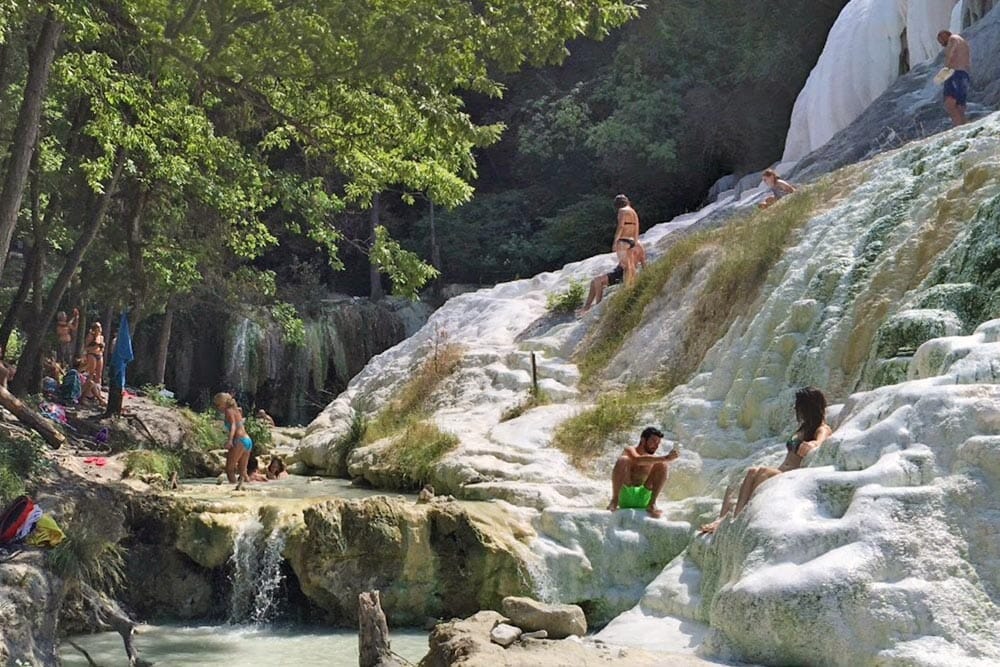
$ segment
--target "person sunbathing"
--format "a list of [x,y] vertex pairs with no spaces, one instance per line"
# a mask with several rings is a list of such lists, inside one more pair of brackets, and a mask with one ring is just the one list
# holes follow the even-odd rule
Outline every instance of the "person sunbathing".
[[732,484],[726,491],[719,517],[715,521],[701,526],[700,533],[714,533],[729,514],[738,515],[747,504],[757,488],[766,481],[784,472],[799,468],[808,453],[820,447],[825,440],[832,434],[832,430],[825,421],[827,402],[825,395],[816,387],[804,387],[796,391],[794,407],[799,424],[797,430],[786,443],[787,452],[783,463],[778,467],[753,467],[748,470],[741,484],[734,508],[733,503],[733,492],[735,488]]

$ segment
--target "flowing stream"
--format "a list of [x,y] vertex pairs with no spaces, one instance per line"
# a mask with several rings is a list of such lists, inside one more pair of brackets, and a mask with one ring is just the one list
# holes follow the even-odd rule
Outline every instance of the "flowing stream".
[[[301,627],[200,626],[196,627],[157,625],[141,627],[137,633],[136,644],[142,657],[156,664],[174,667],[208,667],[218,665],[232,666],[275,667],[295,666],[353,667],[358,664],[357,633],[352,631]],[[121,639],[117,633],[108,632],[74,637],[70,639],[88,652],[93,660],[104,667],[125,667],[127,663]],[[427,632],[408,629],[390,632],[392,650],[415,664],[427,652]],[[87,660],[65,641],[59,650],[64,667],[87,667]]]

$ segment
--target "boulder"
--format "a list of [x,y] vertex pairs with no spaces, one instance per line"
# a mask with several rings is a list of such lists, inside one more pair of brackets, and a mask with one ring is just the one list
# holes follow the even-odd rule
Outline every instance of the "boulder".
[[420,504],[401,498],[374,497],[356,501],[325,500],[304,509],[302,524],[291,530],[284,554],[294,571],[304,594],[340,622],[352,622],[357,616],[357,595],[364,590],[380,590],[382,605],[391,625],[419,625],[428,617],[464,616],[484,608],[497,608],[505,595],[526,593],[530,588],[527,547],[512,534],[516,519],[492,504],[467,504],[440,502]]
[[498,623],[490,632],[490,638],[493,643],[501,646],[507,648],[520,638],[523,632],[520,628],[504,623]]
[[429,653],[419,662],[419,667],[450,667],[454,665],[465,667],[563,667],[650,667],[668,665],[672,667],[707,667],[708,663],[692,655],[652,652],[584,640],[566,640],[515,642],[505,649],[490,640],[491,631],[503,622],[503,617],[495,611],[481,611],[466,619],[442,623],[435,627],[429,638]]
[[44,554],[40,552],[24,552],[15,559],[0,565],[0,665],[36,664],[45,665],[55,664],[53,657],[56,645],[58,613],[62,602],[63,584],[59,579],[51,575],[44,565]]
[[517,627],[529,632],[545,630],[548,636],[554,639],[562,639],[572,635],[581,636],[586,635],[587,623],[583,610],[578,605],[555,604],[546,604],[527,597],[511,597],[505,597],[502,603],[502,611]]

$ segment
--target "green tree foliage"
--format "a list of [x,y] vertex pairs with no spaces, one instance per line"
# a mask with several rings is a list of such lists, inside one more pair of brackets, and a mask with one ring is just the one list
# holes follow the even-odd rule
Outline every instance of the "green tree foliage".
[[[330,267],[339,268],[344,215],[370,206],[375,195],[390,189],[419,194],[448,207],[470,199],[477,166],[472,151],[496,142],[504,126],[499,122],[476,123],[465,108],[463,92],[498,97],[505,90],[497,76],[524,66],[554,64],[565,58],[567,39],[604,36],[637,13],[629,0],[590,0],[580,3],[553,3],[546,0],[511,0],[470,3],[463,0],[401,0],[389,3],[370,0],[183,0],[51,0],[34,4],[0,2],[0,26],[6,55],[0,67],[0,137],[8,137],[27,77],[27,61],[13,53],[34,42],[45,15],[63,28],[47,91],[28,195],[16,230],[22,242],[47,257],[42,266],[63,267],[62,277],[53,283],[34,279],[30,353],[37,356],[55,310],[68,294],[108,308],[132,308],[138,317],[159,312],[179,297],[225,300],[249,283],[267,279],[260,261],[282,238],[301,237],[322,250]],[[436,273],[382,230],[372,241],[371,261],[389,276],[398,292],[411,296]],[[293,325],[289,310],[278,303],[276,311]],[[257,292],[260,305],[276,297]]]

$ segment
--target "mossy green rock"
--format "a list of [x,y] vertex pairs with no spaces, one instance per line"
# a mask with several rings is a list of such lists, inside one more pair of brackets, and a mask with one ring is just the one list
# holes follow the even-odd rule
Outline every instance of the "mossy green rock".
[[911,356],[922,343],[930,339],[961,334],[962,322],[956,314],[948,310],[932,309],[912,309],[902,311],[889,319],[878,330],[876,345],[876,358],[887,359],[898,356]]
[[244,519],[243,514],[235,512],[219,513],[206,511],[187,515],[181,522],[177,529],[176,548],[189,557],[196,563],[206,568],[216,568],[225,565],[231,555],[235,538]]

